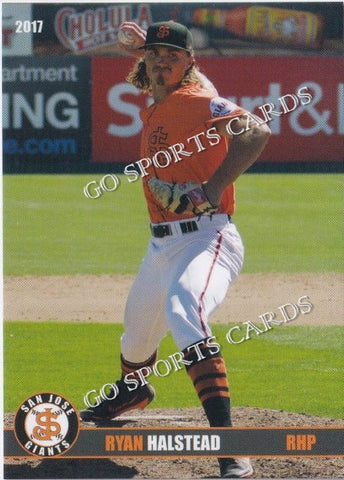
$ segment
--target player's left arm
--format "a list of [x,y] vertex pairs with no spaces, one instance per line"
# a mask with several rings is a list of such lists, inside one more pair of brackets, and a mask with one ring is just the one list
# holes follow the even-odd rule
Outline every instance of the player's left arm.
[[[270,128],[260,119],[256,116],[257,122],[251,122],[249,128],[247,126],[247,116],[243,114],[234,120],[222,119],[215,123],[218,132],[224,136],[231,137],[229,152],[221,164],[209,179],[207,183],[203,184],[203,188],[210,202],[215,205],[219,205],[222,194],[225,188],[232,183],[252,165],[257,160],[264,149],[268,141],[271,134]],[[251,113],[250,117],[254,117]]]

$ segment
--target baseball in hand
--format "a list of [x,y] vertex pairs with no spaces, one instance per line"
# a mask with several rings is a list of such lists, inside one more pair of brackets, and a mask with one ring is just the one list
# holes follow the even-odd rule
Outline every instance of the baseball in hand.
[[121,29],[118,33],[118,41],[124,45],[132,47],[135,47],[135,38],[133,34],[129,31],[125,29]]

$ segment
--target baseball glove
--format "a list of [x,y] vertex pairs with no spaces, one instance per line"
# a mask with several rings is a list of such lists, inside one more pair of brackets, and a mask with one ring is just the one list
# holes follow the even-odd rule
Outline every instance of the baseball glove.
[[157,178],[153,178],[148,181],[148,185],[153,194],[158,202],[167,210],[177,214],[181,214],[192,213],[198,216],[205,215],[212,215],[218,210],[218,206],[211,204],[203,189],[202,185],[191,182],[183,183],[182,184],[166,182]]

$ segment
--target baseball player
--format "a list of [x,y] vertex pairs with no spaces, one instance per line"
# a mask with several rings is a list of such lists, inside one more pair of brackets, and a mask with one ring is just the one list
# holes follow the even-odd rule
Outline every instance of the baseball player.
[[[127,80],[143,92],[152,96],[154,102],[140,113],[143,124],[140,158],[145,160],[142,178],[144,193],[150,218],[151,237],[146,255],[127,299],[124,322],[124,332],[121,338],[121,359],[122,377],[117,383],[118,396],[81,412],[82,420],[112,419],[133,408],[145,408],[154,398],[154,390],[146,378],[157,360],[157,349],[162,338],[170,331],[181,354],[181,361],[193,383],[210,425],[214,427],[231,426],[230,399],[226,367],[209,325],[209,318],[223,300],[229,288],[242,268],[244,251],[242,241],[232,219],[235,207],[234,181],[256,161],[268,141],[270,130],[258,117],[248,125],[244,110],[226,99],[219,97],[214,87],[200,73],[195,61],[190,30],[177,22],[167,21],[152,24],[144,36],[135,24],[123,25],[135,35],[142,36],[144,43],[135,53],[138,59]],[[248,458],[219,458],[221,478],[247,478],[254,472]]]

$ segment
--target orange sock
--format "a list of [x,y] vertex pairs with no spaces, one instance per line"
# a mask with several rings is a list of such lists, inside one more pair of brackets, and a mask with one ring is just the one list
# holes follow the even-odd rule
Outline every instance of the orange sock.
[[198,360],[194,353],[184,352],[184,359],[194,361],[191,365],[185,367],[193,383],[209,422],[210,426],[231,426],[230,407],[230,394],[225,363],[222,357],[221,353],[211,354],[210,350],[205,347],[201,349],[202,354],[205,358]]
[[134,377],[139,380],[141,380],[140,379],[136,372],[138,370],[145,367],[152,368],[155,362],[156,362],[157,354],[157,349],[146,361],[139,363],[134,363],[129,361],[124,358],[122,354],[121,355],[121,362],[122,378],[126,376],[127,374],[131,373],[135,373]]

